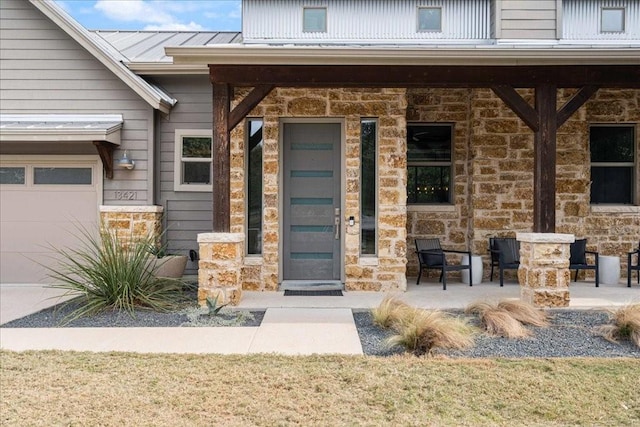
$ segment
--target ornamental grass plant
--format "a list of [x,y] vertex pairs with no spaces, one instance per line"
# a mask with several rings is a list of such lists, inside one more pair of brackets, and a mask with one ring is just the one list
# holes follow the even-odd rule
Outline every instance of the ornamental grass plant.
[[640,348],[640,303],[635,303],[624,306],[609,312],[609,315],[611,323],[598,327],[596,331],[598,333],[606,339],[613,342],[617,342],[620,340],[629,340]]
[[115,231],[111,231],[101,228],[97,236],[86,228],[80,228],[77,237],[83,241],[79,249],[52,248],[61,261],[52,267],[47,267],[48,275],[53,281],[51,287],[65,290],[65,296],[78,296],[62,304],[78,306],[60,321],[65,324],[80,317],[94,315],[106,310],[127,311],[133,318],[136,309],[147,309],[163,312],[173,309],[183,300],[183,282],[177,279],[161,278],[154,275],[155,263],[151,262],[152,257],[147,249],[156,242],[152,236],[137,238],[129,235],[125,238],[119,237]]
[[489,335],[510,338],[523,338],[529,336],[530,332],[524,325],[530,325],[542,327],[548,326],[547,314],[529,304],[522,301],[510,300],[502,300],[495,304],[484,302],[476,302],[469,305],[465,308],[465,313],[478,315],[481,323],[484,329]]
[[405,316],[395,325],[397,333],[388,339],[388,345],[399,345],[417,356],[429,354],[436,348],[445,349],[463,349],[473,345],[473,328],[463,319],[458,318],[438,310],[426,310],[413,308],[404,312]]
[[403,318],[405,317],[408,311],[413,311],[413,309],[407,304],[396,297],[386,296],[376,308],[371,311],[374,323],[383,328],[391,328]]
[[396,333],[387,339],[387,346],[402,346],[408,351],[418,356],[429,354],[436,348],[451,349],[462,349],[473,345],[473,328],[463,319],[457,318],[438,310],[426,310],[413,307],[393,297],[385,297],[377,308],[372,309],[372,315],[375,324],[386,329],[391,329]]

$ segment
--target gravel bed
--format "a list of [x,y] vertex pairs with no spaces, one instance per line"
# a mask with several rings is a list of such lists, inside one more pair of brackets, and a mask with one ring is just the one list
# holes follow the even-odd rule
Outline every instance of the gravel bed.
[[[525,357],[542,358],[567,357],[589,357],[608,358],[623,357],[640,358],[640,349],[628,341],[612,343],[597,335],[593,330],[598,326],[609,323],[608,314],[602,311],[580,310],[559,310],[550,312],[551,325],[545,328],[535,327],[529,328],[532,333],[531,337],[520,339],[510,339],[499,337],[492,337],[482,334],[476,336],[474,346],[465,350],[437,350],[432,354],[454,358],[521,358]],[[355,312],[354,317],[365,355],[387,356],[405,353],[402,348],[385,346],[385,340],[393,333],[373,325],[370,312]],[[478,325],[477,319],[471,317],[470,324]],[[453,315],[463,316],[460,312],[451,311]]]
[[[474,346],[463,351],[441,350],[434,351],[434,355],[456,358],[518,358],[529,357],[542,358],[565,357],[623,357],[640,358],[640,349],[627,341],[612,343],[597,335],[593,330],[598,326],[609,323],[607,312],[592,310],[559,310],[550,312],[551,326],[546,328],[530,327],[532,333],[531,337],[520,339],[509,339],[477,334]],[[173,312],[164,313],[142,310],[136,310],[133,318],[127,312],[108,311],[94,316],[81,318],[68,323],[63,327],[177,327],[200,326],[260,326],[265,311],[227,310],[212,318],[202,314],[202,310],[192,305]],[[385,357],[405,353],[402,347],[390,347],[386,345],[386,340],[392,333],[373,324],[370,311],[355,311],[354,314],[355,323],[365,355]],[[75,307],[62,304],[4,324],[2,328],[31,328],[62,327],[59,321]],[[464,316],[463,312],[454,310],[449,313],[458,316]],[[478,325],[476,317],[469,317],[471,324]]]
[[211,317],[205,315],[206,310],[202,310],[195,306],[190,306],[174,311],[164,313],[137,309],[132,317],[128,312],[108,311],[92,316],[79,318],[63,325],[61,323],[62,319],[78,306],[72,303],[68,305],[62,304],[48,308],[28,316],[5,323],[0,327],[14,328],[83,327],[178,327],[201,326],[242,326],[247,327],[260,325],[264,315],[264,311],[239,311],[223,309],[217,316]]

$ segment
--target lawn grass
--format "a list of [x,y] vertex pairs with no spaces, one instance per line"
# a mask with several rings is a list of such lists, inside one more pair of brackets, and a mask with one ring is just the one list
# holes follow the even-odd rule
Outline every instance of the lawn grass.
[[2,351],[0,382],[0,426],[48,425],[155,426],[183,426],[206,425],[242,426],[441,425],[640,425],[640,359],[580,359],[454,360],[401,356],[386,358],[334,356],[291,357],[268,355],[232,356],[210,355],[148,355],[117,353],[86,353],[47,351],[17,353]]

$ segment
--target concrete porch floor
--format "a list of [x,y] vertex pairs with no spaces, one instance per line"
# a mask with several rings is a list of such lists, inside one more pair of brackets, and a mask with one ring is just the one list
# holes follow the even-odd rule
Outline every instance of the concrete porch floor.
[[[386,295],[393,295],[414,306],[435,309],[460,309],[472,302],[483,300],[498,300],[504,298],[519,298],[520,286],[514,281],[505,281],[504,287],[500,287],[498,282],[485,282],[471,286],[458,282],[449,282],[445,291],[435,278],[424,279],[420,285],[415,285],[415,278],[408,279],[408,288],[406,292],[382,292],[344,291],[342,296],[284,296],[284,291],[244,291],[241,301],[237,308],[243,309],[292,308],[338,308],[369,309],[377,306]],[[0,289],[0,324],[22,317],[62,302],[62,291],[38,285],[2,285]],[[635,284],[630,288],[626,287],[626,281],[622,280],[616,285],[602,284],[597,289],[592,281],[570,282],[570,309],[580,309],[614,307],[640,301],[640,287]]]

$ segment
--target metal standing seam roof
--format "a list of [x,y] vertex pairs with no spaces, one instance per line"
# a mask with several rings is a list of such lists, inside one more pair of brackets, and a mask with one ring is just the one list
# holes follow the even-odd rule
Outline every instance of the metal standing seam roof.
[[242,44],[242,36],[240,32],[192,31],[112,31],[96,30],[91,32],[101,45],[107,45],[109,50],[120,56],[124,63],[172,63],[172,58],[165,54],[165,47],[188,47],[235,44]]
[[123,116],[118,114],[0,114],[0,141],[33,141],[56,140],[76,141],[95,140],[104,140],[120,145],[120,133],[123,123]]

